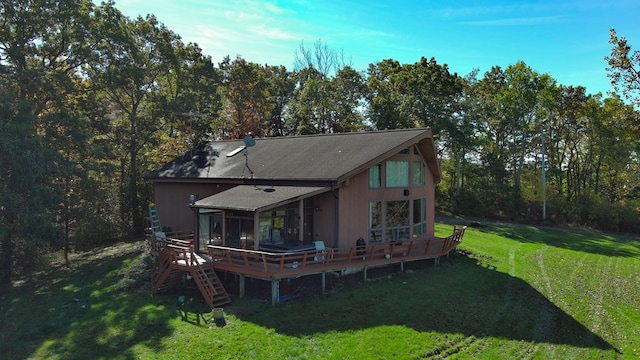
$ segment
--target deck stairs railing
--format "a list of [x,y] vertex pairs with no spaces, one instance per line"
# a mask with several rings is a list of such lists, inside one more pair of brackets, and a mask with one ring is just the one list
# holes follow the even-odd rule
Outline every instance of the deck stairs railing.
[[211,307],[219,307],[226,304],[231,303],[231,300],[214,270],[213,263],[202,262],[190,249],[189,260],[189,267],[192,277],[195,281],[205,300]]
[[180,283],[183,272],[178,267],[174,266],[175,262],[175,255],[170,251],[162,251],[156,263],[150,274],[151,288],[152,294],[155,294],[165,292],[171,289]]
[[201,258],[194,252],[190,241],[186,240],[172,239],[165,239],[159,258],[155,266],[150,275],[151,281],[151,292],[155,294],[167,291],[179,284],[181,280],[185,279],[186,274],[189,274],[196,284],[208,305],[213,308],[222,306],[231,302],[230,298],[215,271],[212,263],[208,263]]

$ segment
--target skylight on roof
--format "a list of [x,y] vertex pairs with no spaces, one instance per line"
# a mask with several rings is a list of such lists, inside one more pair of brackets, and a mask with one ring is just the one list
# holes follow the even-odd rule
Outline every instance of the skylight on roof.
[[247,147],[245,146],[240,146],[226,155],[228,157],[232,157],[242,151]]

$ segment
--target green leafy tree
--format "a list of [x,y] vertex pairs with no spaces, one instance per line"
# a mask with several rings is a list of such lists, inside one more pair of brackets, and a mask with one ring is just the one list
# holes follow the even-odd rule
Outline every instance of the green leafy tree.
[[369,120],[375,128],[382,130],[387,129],[410,128],[415,126],[411,118],[410,103],[409,99],[404,94],[408,91],[405,87],[405,83],[402,76],[402,67],[399,62],[391,59],[387,59],[375,64],[370,64],[368,70],[367,84],[368,90],[366,95],[367,105],[367,115]]
[[232,138],[242,138],[249,134],[260,137],[266,135],[269,125],[269,121],[274,105],[269,98],[269,81],[267,72],[264,67],[247,61],[239,57],[231,61],[228,56],[218,65],[222,73],[223,106],[220,117],[223,123],[223,137]]
[[54,225],[58,205],[62,200],[62,190],[51,183],[58,171],[54,165],[59,159],[53,148],[48,147],[45,139],[34,131],[37,121],[29,102],[20,100],[19,90],[2,79],[0,90],[0,125],[4,138],[0,145],[0,163],[3,170],[0,174],[0,254],[0,283],[5,284],[11,281],[17,264],[15,260],[27,261],[35,259],[47,249],[52,239],[60,236],[59,228]]
[[2,160],[3,166],[1,204],[2,254],[0,262],[1,282],[10,282],[16,264],[24,265],[38,260],[40,254],[60,244],[63,227],[67,232],[72,217],[68,196],[76,186],[80,171],[76,167],[82,151],[81,144],[87,123],[78,111],[77,105],[82,91],[81,70],[95,58],[95,46],[84,40],[90,35],[93,6],[89,1],[64,1],[54,2],[33,0],[29,1],[3,1],[0,11],[0,78],[2,84],[2,131],[7,138],[2,141]]
[[204,56],[196,44],[184,44],[175,41],[174,45],[175,57],[175,63],[170,72],[158,78],[158,90],[150,98],[151,116],[159,121],[161,128],[157,133],[149,139],[149,145],[145,150],[144,159],[148,160],[148,167],[165,163],[189,150],[197,147],[204,142],[217,137],[221,126],[215,122],[221,109],[220,87],[222,82],[221,73],[214,65],[209,56]]
[[453,116],[459,109],[459,100],[463,87],[463,80],[456,74],[451,74],[447,65],[438,64],[434,58],[428,60],[424,57],[414,64],[401,65],[395,60],[385,60],[369,67],[368,72],[368,82],[369,92],[367,98],[369,107],[368,112],[370,120],[377,129],[422,127],[431,127],[436,135],[440,136],[448,134],[456,127]]
[[289,71],[283,66],[266,66],[269,98],[273,106],[269,116],[269,126],[267,136],[283,136],[288,135],[286,123],[286,109],[293,96],[296,83],[295,74]]
[[468,209],[478,205],[461,203],[457,200],[467,197],[461,192],[466,191],[465,182],[466,170],[470,165],[467,159],[467,155],[478,154],[480,149],[483,144],[483,138],[474,135],[479,134],[478,127],[481,120],[482,103],[478,91],[478,69],[471,71],[464,79],[462,95],[459,101],[459,111],[453,115],[453,121],[457,122],[449,129],[449,142],[445,145],[446,150],[449,155],[445,161],[451,161],[453,162],[449,168],[451,178],[448,196],[454,199],[457,209]]
[[636,50],[632,51],[631,47],[628,43],[626,37],[618,37],[614,28],[610,28],[610,38],[609,42],[612,46],[610,56],[604,57],[608,64],[607,71],[612,84],[617,93],[620,93],[634,103],[637,107],[640,106],[640,51]]
[[545,101],[549,99],[552,90],[556,82],[547,74],[540,74],[528,66],[522,61],[505,68],[505,87],[503,87],[498,100],[500,102],[505,121],[507,147],[509,152],[509,161],[512,169],[514,188],[514,201],[519,201],[521,194],[521,178],[526,158],[534,153],[532,141],[537,142],[537,134],[545,117]]
[[104,92],[109,103],[112,126],[111,139],[114,144],[114,150],[119,158],[121,193],[121,219],[130,219],[130,229],[137,234],[142,231],[144,210],[142,206],[143,201],[140,160],[145,148],[151,146],[155,137],[166,125],[165,119],[161,110],[166,103],[164,88],[172,83],[165,78],[179,69],[179,59],[175,49],[181,45],[180,38],[162,24],[153,16],[142,17],[132,20],[122,15],[110,2],[102,6],[97,13],[97,33],[102,37],[94,39],[98,42],[101,58],[91,69],[90,75],[96,90]]
[[290,133],[297,134],[308,134],[333,133],[355,131],[363,128],[363,117],[360,111],[365,91],[365,84],[361,74],[347,66],[338,71],[336,75],[330,78],[313,67],[307,68],[298,73],[298,85],[294,92],[294,96],[287,109],[287,122]]
[[325,133],[329,131],[329,97],[330,91],[329,80],[326,75],[312,67],[308,67],[300,71],[296,74],[297,81],[292,100],[290,101],[286,110],[286,125],[288,133],[298,135]]

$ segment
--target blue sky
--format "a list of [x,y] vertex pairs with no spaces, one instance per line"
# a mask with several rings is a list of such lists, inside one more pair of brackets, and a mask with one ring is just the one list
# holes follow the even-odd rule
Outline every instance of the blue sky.
[[302,41],[308,46],[319,40],[333,49],[344,53],[346,59],[357,70],[366,70],[368,64],[391,58],[402,63],[415,63],[422,57],[435,58],[438,63],[448,64],[451,71],[463,76],[478,67],[482,74],[497,65],[504,68],[521,60],[540,73],[548,73],[560,84],[586,87],[588,93],[606,92],[612,89],[606,74],[604,57],[610,54],[609,29],[614,27],[619,36],[626,36],[633,49],[640,49],[640,0],[612,0],[550,1],[546,0],[498,1],[479,0],[441,1],[378,1],[289,0],[285,1],[151,0],[116,0],[116,7],[129,17],[153,14],[170,29],[180,35],[185,42],[196,42],[217,64],[226,54],[233,58],[238,55],[247,60],[261,64],[283,65],[292,71],[294,55]]

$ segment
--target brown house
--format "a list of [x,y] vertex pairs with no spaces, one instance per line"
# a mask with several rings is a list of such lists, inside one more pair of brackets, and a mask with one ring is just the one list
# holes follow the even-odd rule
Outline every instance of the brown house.
[[425,240],[434,236],[434,189],[441,176],[431,129],[412,129],[253,139],[213,141],[176,159],[148,175],[146,179],[153,183],[155,205],[163,226],[176,230],[194,231],[194,249],[205,253],[209,244],[228,247],[278,252],[294,252],[313,248],[320,240],[327,249],[347,250],[363,240],[369,245]]

